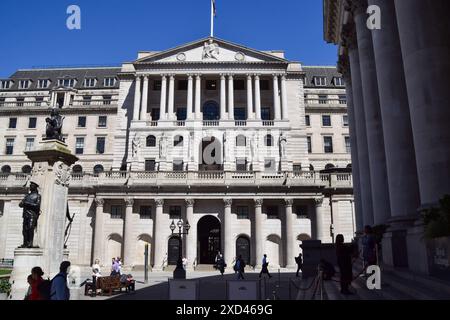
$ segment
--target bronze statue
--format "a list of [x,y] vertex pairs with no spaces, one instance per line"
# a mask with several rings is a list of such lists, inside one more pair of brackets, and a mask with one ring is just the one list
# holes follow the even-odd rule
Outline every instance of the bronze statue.
[[23,231],[22,229],[23,237],[23,244],[20,248],[33,248],[34,232],[37,226],[37,222],[40,214],[41,197],[38,192],[38,186],[35,182],[30,182],[30,191],[19,204],[19,207],[23,208]]
[[64,142],[64,140],[62,136],[62,130],[63,122],[64,118],[61,116],[56,108],[53,108],[51,112],[51,116],[48,118],[46,118],[47,125],[46,130],[46,138],[43,140],[58,140],[62,142]]

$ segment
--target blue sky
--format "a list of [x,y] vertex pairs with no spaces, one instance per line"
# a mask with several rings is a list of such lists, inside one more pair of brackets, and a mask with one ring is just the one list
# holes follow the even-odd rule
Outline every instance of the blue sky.
[[[138,50],[163,50],[208,36],[210,29],[210,0],[40,0],[0,0],[0,78],[9,77],[16,69],[47,66],[114,65],[135,59]],[[323,42],[322,0],[217,0],[216,37],[261,50],[277,49],[286,51],[287,58],[309,65],[334,65],[336,61],[336,47]],[[81,30],[68,30],[66,26],[67,8],[71,3],[81,7]]]

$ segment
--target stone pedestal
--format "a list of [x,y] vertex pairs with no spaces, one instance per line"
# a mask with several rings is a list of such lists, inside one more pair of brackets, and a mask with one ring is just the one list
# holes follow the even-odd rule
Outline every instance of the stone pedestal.
[[12,285],[12,289],[11,296],[13,300],[23,300],[28,289],[27,277],[31,274],[31,269],[36,266],[42,266],[44,261],[44,250],[39,248],[33,248],[29,249],[23,248],[19,248],[14,250],[14,267],[12,272],[10,281]]

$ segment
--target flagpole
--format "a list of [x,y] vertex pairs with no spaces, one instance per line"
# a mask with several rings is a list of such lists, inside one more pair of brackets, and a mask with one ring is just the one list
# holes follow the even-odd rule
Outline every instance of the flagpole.
[[213,0],[211,0],[211,34],[210,32],[211,37],[214,37],[214,7]]

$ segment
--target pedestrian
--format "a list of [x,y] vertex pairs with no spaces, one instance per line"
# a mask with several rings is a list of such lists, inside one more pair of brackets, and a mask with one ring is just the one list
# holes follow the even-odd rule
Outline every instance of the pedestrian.
[[245,268],[246,265],[242,257],[242,255],[240,255],[237,260],[236,263],[236,268],[238,275],[237,279],[239,280],[240,279],[244,280],[244,276]]
[[295,261],[297,265],[297,268],[296,277],[299,277],[299,271],[302,271],[303,264],[302,253],[299,253],[298,257],[295,257]]
[[29,300],[44,300],[43,295],[42,297],[40,287],[44,280],[42,277],[44,273],[40,267],[34,267],[31,271],[32,278],[31,287],[31,293],[29,297]]
[[336,249],[337,263],[339,267],[340,271],[340,275],[341,293],[347,295],[352,294],[349,289],[349,287],[353,279],[352,266],[352,262],[353,248],[345,244],[344,243],[344,237],[341,233],[336,236]]
[[71,265],[69,261],[63,261],[60,265],[60,272],[53,278],[51,282],[50,299],[53,300],[62,300],[66,301],[70,299],[70,291],[67,285],[67,280],[68,270]]
[[219,252],[219,255],[216,261],[216,267],[220,272],[223,277],[225,269],[226,266],[223,255]]
[[100,276],[101,278],[101,270],[100,263],[99,259],[96,259],[92,267],[92,277],[93,287],[92,292],[93,290],[93,295],[96,295],[97,289],[97,280]]
[[27,293],[25,295],[24,300],[31,300],[31,295],[32,289],[33,277],[31,273],[27,278],[27,282],[29,285],[28,290],[27,288]]
[[119,261],[115,259],[113,259],[112,269],[111,272],[110,276],[120,276],[120,268]]
[[268,269],[269,262],[268,261],[267,256],[265,253],[262,260],[262,268],[260,274],[259,273],[259,278],[261,278],[262,274],[267,274],[269,277],[270,278],[272,277],[269,272]]
[[187,264],[188,262],[186,257],[183,257],[182,260],[182,265],[184,270],[186,270],[187,266]]
[[364,268],[366,268],[371,265],[375,265],[377,263],[376,252],[376,241],[374,236],[372,227],[368,225],[367,224],[364,228],[364,235],[362,239],[363,255],[364,264]]
[[120,257],[117,257],[116,262],[117,260],[118,268],[118,272],[120,276],[122,273],[121,271],[122,267],[122,262]]

